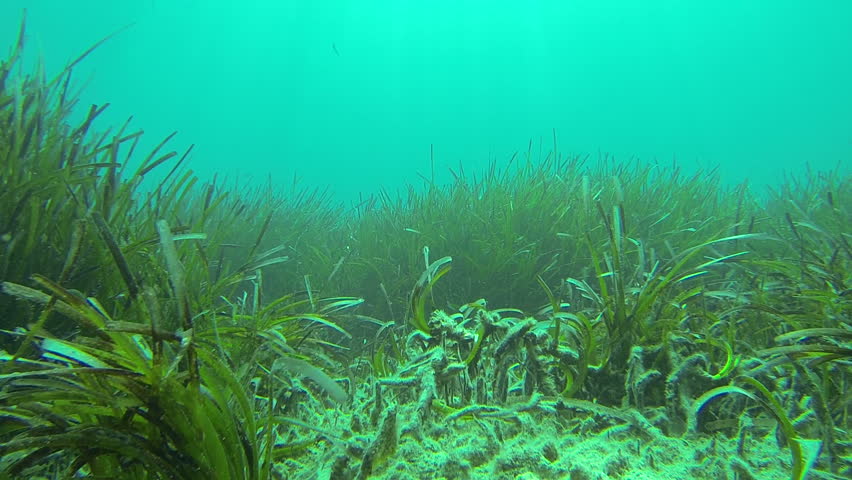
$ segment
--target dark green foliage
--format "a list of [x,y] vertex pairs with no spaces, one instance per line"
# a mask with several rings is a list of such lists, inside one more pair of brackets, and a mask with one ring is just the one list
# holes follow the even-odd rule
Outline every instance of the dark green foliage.
[[[103,108],[93,107],[83,124],[73,129],[66,124],[74,100],[67,93],[73,63],[54,81],[22,76],[15,70],[24,43],[20,40],[11,58],[0,66],[0,170],[0,257],[4,342],[15,353],[0,352],[0,476],[21,478],[89,476],[97,478],[270,478],[274,465],[311,437],[293,438],[296,422],[283,415],[285,404],[272,397],[308,379],[337,402],[346,402],[346,392],[315,363],[328,362],[322,351],[342,348],[329,340],[328,332],[346,337],[348,333],[335,323],[342,312],[360,303],[360,299],[288,294],[263,299],[263,273],[288,260],[283,247],[260,249],[269,220],[241,247],[238,234],[262,214],[271,219],[273,211],[259,194],[232,199],[212,185],[199,191],[191,174],[180,170],[189,150],[157,182],[142,188],[146,176],[178,157],[176,152],[161,153],[170,135],[129,174],[126,169],[141,133],[125,135],[126,125],[115,134],[92,134],[94,122]],[[215,229],[235,214],[245,224],[233,229]],[[319,201],[303,195],[293,199],[296,205]],[[287,210],[285,199],[278,198],[274,207]]]

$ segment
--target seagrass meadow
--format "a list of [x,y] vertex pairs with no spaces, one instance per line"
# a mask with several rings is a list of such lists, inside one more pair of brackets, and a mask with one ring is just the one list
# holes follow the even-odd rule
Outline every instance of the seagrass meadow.
[[564,154],[555,139],[548,155],[531,146],[502,166],[475,173],[454,170],[452,183],[408,186],[404,195],[378,194],[351,208],[341,207],[320,190],[266,186],[246,187],[219,180],[203,183],[192,173],[190,151],[171,151],[169,136],[148,153],[138,149],[143,132],[130,124],[100,125],[99,116],[107,107],[78,105],[71,74],[83,55],[56,76],[23,69],[24,27],[15,48],[0,69],[0,478],[183,479],[670,479],[840,479],[852,477],[850,366],[852,359],[852,178],[841,171],[804,172],[767,191],[722,185],[714,171],[684,174],[677,167]]

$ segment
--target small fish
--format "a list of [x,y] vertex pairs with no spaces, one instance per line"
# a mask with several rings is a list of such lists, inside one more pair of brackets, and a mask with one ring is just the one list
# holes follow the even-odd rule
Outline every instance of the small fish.
[[340,57],[340,54],[337,48],[335,43],[332,43],[332,48],[336,56]]

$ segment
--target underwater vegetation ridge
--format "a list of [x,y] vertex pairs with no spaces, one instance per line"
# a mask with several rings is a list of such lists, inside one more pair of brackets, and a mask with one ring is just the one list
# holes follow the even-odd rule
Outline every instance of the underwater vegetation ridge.
[[[93,106],[81,124],[69,125],[76,98],[69,89],[74,63],[53,79],[19,70],[24,25],[16,47],[0,68],[0,346],[0,478],[341,478],[629,478],[637,472],[691,478],[846,478],[852,474],[849,430],[852,290],[852,179],[837,172],[806,172],[757,199],[745,184],[725,189],[713,171],[684,176],[677,168],[566,156],[557,151],[536,160],[531,147],[500,170],[495,166],[478,176],[456,171],[450,186],[430,185],[397,198],[384,192],[348,211],[313,189],[283,193],[270,186],[241,191],[214,180],[202,185],[187,167],[190,152],[167,151],[171,134],[129,171],[142,130],[94,128],[105,106]],[[141,188],[148,175],[165,170],[153,188]]]

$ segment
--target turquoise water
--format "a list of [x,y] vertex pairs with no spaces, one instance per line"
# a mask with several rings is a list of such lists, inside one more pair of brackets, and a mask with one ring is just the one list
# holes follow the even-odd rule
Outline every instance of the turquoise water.
[[111,102],[100,127],[121,123],[132,114],[152,145],[173,130],[180,131],[173,148],[197,144],[191,167],[205,179],[216,172],[288,183],[296,174],[305,185],[329,186],[342,200],[416,181],[432,175],[431,144],[437,178],[447,178],[448,167],[473,172],[493,160],[502,165],[517,151],[526,151],[530,143],[549,151],[555,129],[561,151],[666,162],[676,159],[686,168],[719,166],[725,180],[772,184],[785,171],[795,174],[807,165],[821,169],[852,165],[852,1],[532,1],[336,1],[208,0],[145,1],[85,0],[0,1],[0,54],[14,43],[24,7],[27,11],[27,47],[33,61],[40,53],[50,74],[95,42],[128,24],[134,24],[92,54],[75,72],[84,104]]

